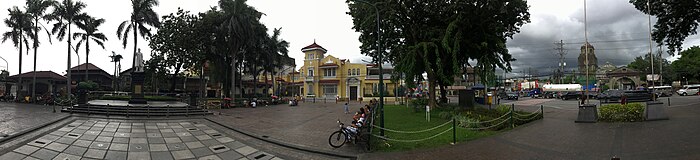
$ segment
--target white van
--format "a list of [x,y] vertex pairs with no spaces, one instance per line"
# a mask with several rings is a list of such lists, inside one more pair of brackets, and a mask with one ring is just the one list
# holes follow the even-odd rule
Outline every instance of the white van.
[[698,93],[700,89],[700,84],[697,84],[693,85],[685,85],[683,89],[678,89],[680,90],[676,91],[679,95],[683,96],[690,95],[694,95],[698,94]]

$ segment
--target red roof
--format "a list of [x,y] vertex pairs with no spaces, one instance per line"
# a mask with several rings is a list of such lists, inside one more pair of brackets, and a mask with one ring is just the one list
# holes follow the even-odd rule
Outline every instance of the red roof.
[[89,71],[90,70],[98,70],[105,71],[103,70],[91,63],[83,63],[83,64],[76,66],[70,69],[72,71],[84,71],[85,69],[85,65],[87,65]]
[[303,52],[306,51],[318,50],[322,50],[323,52],[327,52],[327,50],[321,46],[317,44],[314,41],[314,43],[310,45],[303,48],[302,49],[301,51]]
[[[46,78],[58,80],[66,80],[66,77],[60,75],[54,72],[50,71],[37,71],[36,73],[36,77],[39,78]],[[29,72],[21,74],[11,76],[8,78],[15,79],[20,77],[25,78],[32,78],[34,74],[33,73],[35,72]]]

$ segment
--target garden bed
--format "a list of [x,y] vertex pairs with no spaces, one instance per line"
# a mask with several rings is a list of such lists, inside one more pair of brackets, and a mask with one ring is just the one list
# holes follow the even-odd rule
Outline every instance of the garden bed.
[[624,105],[618,104],[612,104],[602,105],[599,109],[599,121],[606,122],[639,122],[644,121],[644,114],[645,106],[641,103],[629,103]]

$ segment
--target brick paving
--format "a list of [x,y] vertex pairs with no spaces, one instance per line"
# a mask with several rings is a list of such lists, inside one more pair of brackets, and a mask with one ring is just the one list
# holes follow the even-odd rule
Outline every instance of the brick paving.
[[202,120],[170,120],[148,121],[131,121],[100,119],[79,119],[63,126],[58,129],[8,151],[2,155],[0,159],[102,159],[152,159],[156,160],[181,159],[196,159],[207,160],[230,159],[282,159],[272,154],[257,149],[240,142],[225,133],[214,128]]

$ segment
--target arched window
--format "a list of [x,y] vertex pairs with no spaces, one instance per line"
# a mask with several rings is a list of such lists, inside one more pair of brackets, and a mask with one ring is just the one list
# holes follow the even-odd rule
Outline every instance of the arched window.
[[353,75],[351,73],[351,69],[348,69],[348,75]]

